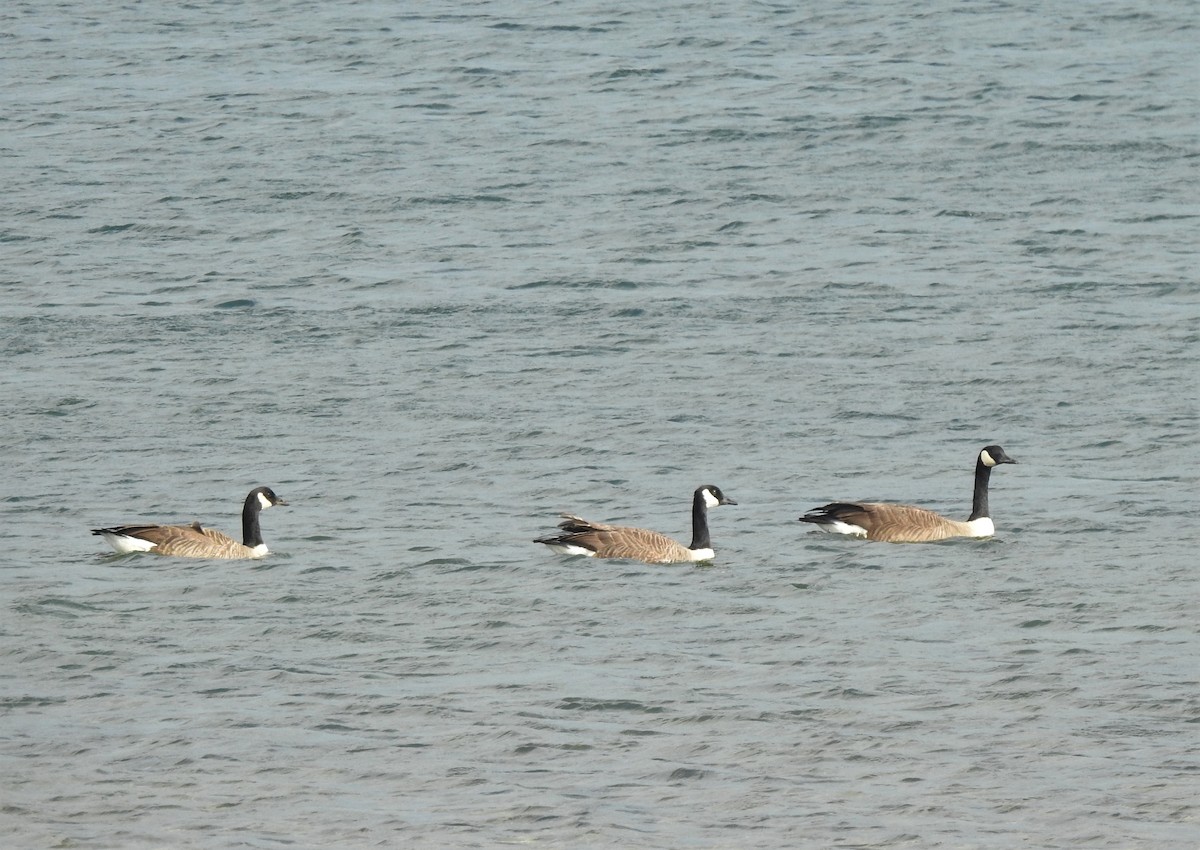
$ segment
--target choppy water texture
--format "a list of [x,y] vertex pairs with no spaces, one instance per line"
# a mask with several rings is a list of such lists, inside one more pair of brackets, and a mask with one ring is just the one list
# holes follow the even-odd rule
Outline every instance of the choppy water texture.
[[[733,3],[9,4],[2,13],[0,369],[3,831],[9,847],[137,847],[1193,848],[1199,844],[1196,599],[1198,300],[1197,9],[1185,0],[1069,4]],[[902,500],[965,516],[974,453],[995,441],[1021,462],[993,475],[994,540],[899,547],[808,534],[796,516],[833,498]],[[668,567],[562,558],[530,543],[564,510],[687,536],[690,491],[711,481],[740,503],[712,512],[715,564]],[[262,516],[271,557],[251,564],[105,556],[89,528],[132,520],[201,521],[235,532],[241,498],[266,483],[292,503]]]

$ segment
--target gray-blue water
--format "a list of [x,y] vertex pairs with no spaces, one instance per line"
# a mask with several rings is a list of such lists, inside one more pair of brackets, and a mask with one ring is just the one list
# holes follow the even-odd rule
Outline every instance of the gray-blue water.
[[[17,848],[540,847],[571,848],[1193,848],[1200,845],[1197,585],[1200,153],[1200,16],[1191,0],[1081,3],[513,3],[17,3],[0,10],[0,459],[0,750],[4,846]],[[809,534],[797,516],[834,498],[909,501],[965,518],[974,453],[996,441],[1018,460],[991,478],[995,539],[902,547]],[[666,567],[559,557],[530,541],[552,529],[559,511],[655,528],[687,540],[690,491],[714,482],[740,503],[712,511],[715,563]],[[292,503],[262,515],[270,556],[259,563],[109,556],[89,528],[138,520],[203,522],[236,533],[241,498],[264,483]]]

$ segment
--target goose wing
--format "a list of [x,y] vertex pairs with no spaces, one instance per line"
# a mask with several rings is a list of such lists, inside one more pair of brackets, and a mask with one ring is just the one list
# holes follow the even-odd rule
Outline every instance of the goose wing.
[[587,520],[579,516],[567,513],[559,514],[565,519],[556,526],[569,533],[578,533],[598,531],[619,531],[622,527]]
[[188,526],[173,526],[177,533],[172,535],[169,540],[159,545],[157,549],[161,554],[185,557],[227,559],[244,559],[256,557],[254,550],[235,539],[217,530],[203,527],[200,523],[196,522]]

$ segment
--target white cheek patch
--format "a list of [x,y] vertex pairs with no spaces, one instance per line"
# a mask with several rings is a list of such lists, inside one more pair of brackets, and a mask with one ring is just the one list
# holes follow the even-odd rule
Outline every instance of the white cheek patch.
[[708,508],[713,508],[721,504],[719,500],[706,488],[703,491],[705,503]]
[[262,508],[264,509],[272,507],[273,503],[269,501],[267,497],[261,492],[256,495],[258,495],[258,499]]
[[996,462],[986,450],[981,451],[980,458],[984,465],[988,467],[993,467],[998,464]]

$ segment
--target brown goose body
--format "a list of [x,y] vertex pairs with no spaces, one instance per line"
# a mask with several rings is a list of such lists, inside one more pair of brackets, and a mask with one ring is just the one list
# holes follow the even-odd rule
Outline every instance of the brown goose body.
[[[853,527],[863,529],[865,533],[843,532],[883,542],[904,543],[931,542],[956,537],[991,536],[978,534],[969,522],[957,521],[923,508],[909,505],[864,502],[860,503],[832,503],[817,509],[825,523],[831,520]],[[812,517],[801,521],[816,522]]]
[[251,559],[264,557],[269,551],[262,540],[258,514],[263,510],[274,505],[287,505],[268,487],[258,487],[247,496],[243,509],[243,541],[238,541],[219,531],[204,527],[198,522],[187,525],[126,525],[92,530],[92,534],[101,536],[119,553],[144,552],[177,557],[225,559]]
[[818,526],[816,530],[861,537],[882,542],[903,543],[933,542],[958,537],[982,538],[993,536],[995,529],[988,506],[988,487],[992,468],[999,464],[1016,463],[999,445],[990,445],[981,450],[976,463],[972,513],[966,521],[954,520],[917,506],[872,502],[834,502],[812,510],[798,519]]
[[583,555],[588,557],[632,559],[650,563],[672,563],[711,560],[715,555],[711,545],[707,521],[707,508],[719,505],[737,505],[735,501],[725,496],[718,486],[706,485],[695,490],[693,501],[693,538],[690,546],[685,546],[664,534],[646,529],[592,522],[572,514],[563,514],[564,520],[558,526],[562,533],[537,538],[534,542],[541,543],[562,554]]

